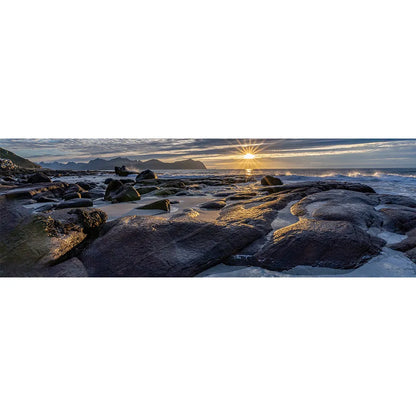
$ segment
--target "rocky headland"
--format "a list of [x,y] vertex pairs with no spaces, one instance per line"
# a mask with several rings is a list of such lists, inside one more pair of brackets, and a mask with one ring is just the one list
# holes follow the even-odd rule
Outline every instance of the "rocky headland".
[[118,170],[118,175],[99,171],[61,171],[25,169],[4,164],[0,172],[0,276],[155,276],[195,276],[218,264],[259,267],[274,271],[286,271],[298,266],[324,267],[342,270],[349,270],[359,267],[379,255],[386,248],[399,252],[416,263],[416,200],[404,196],[379,194],[369,186],[351,182],[325,181],[283,183],[279,178],[269,177],[233,176],[165,179],[150,170],[135,172]]

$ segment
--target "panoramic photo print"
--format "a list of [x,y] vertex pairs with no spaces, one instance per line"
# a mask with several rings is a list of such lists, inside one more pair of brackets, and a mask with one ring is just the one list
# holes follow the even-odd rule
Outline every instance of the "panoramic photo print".
[[416,139],[79,139],[6,139],[0,139],[0,277],[327,277],[416,277]]

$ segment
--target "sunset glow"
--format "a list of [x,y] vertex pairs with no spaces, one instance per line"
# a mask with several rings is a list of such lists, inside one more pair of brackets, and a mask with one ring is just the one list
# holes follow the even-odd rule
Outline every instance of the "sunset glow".
[[243,158],[248,160],[249,159],[254,159],[256,156],[254,154],[250,153],[245,153],[247,154],[244,154]]

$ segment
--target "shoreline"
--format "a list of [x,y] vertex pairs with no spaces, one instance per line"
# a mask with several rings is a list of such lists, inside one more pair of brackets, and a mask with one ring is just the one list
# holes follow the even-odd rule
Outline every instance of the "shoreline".
[[[14,228],[3,227],[6,244],[1,253],[0,270],[1,275],[29,275],[28,265],[19,265],[19,253],[14,256],[6,249],[14,230],[24,222],[30,229],[30,238],[39,239],[45,246],[43,256],[33,261],[34,276],[52,275],[117,276],[164,276],[233,277],[239,274],[249,277],[342,276],[349,277],[369,275],[416,276],[415,252],[416,242],[412,247],[416,226],[416,201],[404,195],[376,193],[372,187],[356,178],[346,181],[331,179],[304,181],[283,176],[283,185],[266,185],[259,182],[259,175],[213,175],[208,169],[202,177],[187,175],[138,180],[135,173],[120,177],[107,171],[71,172],[57,172],[44,183],[26,183],[31,174],[0,184],[0,201]],[[110,181],[119,185],[118,192],[139,194],[133,200],[122,202],[106,200]],[[53,222],[55,229],[44,228],[35,235],[32,229],[34,218]],[[168,200],[166,210],[139,208]],[[108,259],[109,265],[93,265],[97,256]],[[90,231],[80,219],[83,215],[95,224]],[[139,257],[126,267],[127,255]],[[31,252],[30,241],[23,241],[27,251]],[[126,245],[124,254],[118,245]],[[326,238],[333,242],[325,247]],[[147,248],[142,245],[148,243],[154,244]],[[291,246],[295,254],[286,249]],[[24,218],[16,221],[15,216]]]

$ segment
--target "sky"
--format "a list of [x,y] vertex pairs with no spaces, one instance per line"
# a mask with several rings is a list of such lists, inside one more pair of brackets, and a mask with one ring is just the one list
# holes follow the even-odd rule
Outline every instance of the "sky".
[[[0,139],[0,146],[35,162],[67,161],[84,162],[97,158],[109,159],[120,156],[138,160],[158,159],[168,162],[187,159],[201,160],[208,168],[222,168],[226,169],[241,168],[351,168],[355,167],[368,168],[397,167],[416,168],[416,139]],[[247,161],[242,157],[248,152],[255,153],[255,158]]]

